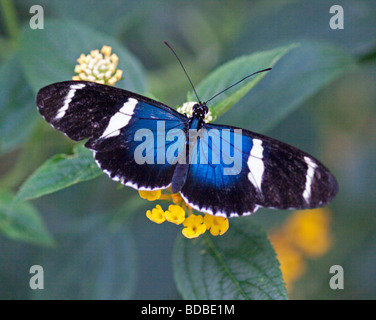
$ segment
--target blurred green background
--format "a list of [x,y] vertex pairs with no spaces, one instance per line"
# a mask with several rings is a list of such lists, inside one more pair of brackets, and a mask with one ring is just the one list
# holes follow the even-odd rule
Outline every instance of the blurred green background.
[[[319,258],[309,260],[307,269],[288,291],[291,299],[376,299],[376,143],[376,2],[372,0],[344,1],[244,1],[240,0],[224,1],[108,1],[92,0],[38,1],[44,10],[45,30],[29,29],[30,8],[35,2],[26,0],[11,1],[1,0],[0,36],[0,189],[14,194],[26,178],[47,159],[57,153],[71,153],[73,143],[47,125],[37,112],[34,100],[38,88],[49,83],[38,83],[51,61],[28,59],[27,47],[38,45],[41,56],[49,54],[39,40],[47,34],[54,42],[66,44],[71,56],[71,74],[55,74],[55,81],[70,80],[78,56],[85,50],[85,43],[70,43],[70,34],[63,31],[78,26],[98,33],[98,39],[123,45],[140,61],[138,72],[146,76],[147,81],[127,88],[127,69],[119,61],[119,68],[125,71],[125,88],[151,93],[161,101],[171,106],[184,103],[190,86],[176,60],[163,43],[166,39],[178,52],[195,85],[216,67],[236,57],[293,43],[300,43],[299,47],[285,55],[267,76],[229,112],[216,121],[261,132],[302,149],[320,159],[335,175],[339,183],[339,194],[330,206],[332,245],[327,253]],[[121,189],[104,175],[97,179],[79,184],[31,202],[42,218],[55,242],[55,247],[42,246],[0,235],[0,299],[83,298],[181,299],[173,281],[172,252],[178,229],[171,225],[156,225],[145,218],[145,211],[153,205],[140,199],[136,191],[129,188]],[[251,217],[267,230],[283,225],[290,212],[261,210]],[[345,270],[345,290],[332,290],[329,286],[329,267],[340,264]],[[30,266],[39,264],[45,268],[45,290],[30,290]],[[329,8],[336,3],[344,8],[344,30],[331,30]],[[60,26],[64,40],[55,34],[48,21]],[[109,233],[103,223],[112,220],[115,232]],[[278,115],[279,105],[288,106],[288,112]],[[37,62],[42,76],[30,72]],[[0,216],[7,210],[0,206]]]

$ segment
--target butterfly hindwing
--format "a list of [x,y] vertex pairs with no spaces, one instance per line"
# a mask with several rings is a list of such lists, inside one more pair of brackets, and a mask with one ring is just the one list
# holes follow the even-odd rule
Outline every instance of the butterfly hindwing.
[[[157,152],[161,145],[160,141],[166,139],[165,134],[172,129],[177,130],[177,135],[182,135],[187,118],[169,107],[148,98],[120,89],[91,82],[77,81],[68,81],[50,85],[41,89],[37,97],[37,105],[40,112],[51,125],[74,140],[90,139],[84,145],[94,151],[95,160],[102,170],[114,180],[137,189],[149,190],[165,188],[170,185],[175,166],[172,159],[174,155]],[[137,163],[135,156],[136,149],[142,142],[145,149],[151,151],[152,159],[144,163]],[[138,132],[141,140],[136,142],[135,136]],[[166,142],[166,147],[174,142]],[[164,130],[159,130],[163,124]]]
[[[337,191],[337,184],[333,176],[320,162],[309,155],[291,146],[268,137],[245,130],[233,127],[209,124],[205,124],[205,133],[199,140],[193,154],[193,162],[190,167],[186,182],[181,191],[183,197],[195,209],[213,214],[227,217],[250,214],[260,207],[283,209],[294,208],[299,209],[312,208],[324,205],[334,198]],[[209,164],[200,164],[200,159],[208,157],[207,153],[217,153],[209,156]],[[215,157],[221,158],[220,163],[210,163]],[[219,134],[220,139],[208,138]],[[231,167],[233,172],[224,172]],[[200,143],[206,147],[199,149]],[[231,153],[227,152],[230,147]],[[214,134],[209,134],[214,130]],[[234,155],[238,153],[238,158]]]

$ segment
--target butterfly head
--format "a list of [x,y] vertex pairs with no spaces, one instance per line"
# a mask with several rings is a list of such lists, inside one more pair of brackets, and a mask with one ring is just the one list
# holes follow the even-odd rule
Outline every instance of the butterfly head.
[[193,117],[198,118],[202,120],[204,119],[209,110],[205,103],[199,102],[193,106]]

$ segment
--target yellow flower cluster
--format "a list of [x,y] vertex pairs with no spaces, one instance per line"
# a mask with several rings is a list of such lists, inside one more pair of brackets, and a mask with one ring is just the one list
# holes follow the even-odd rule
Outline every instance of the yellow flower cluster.
[[[228,219],[221,217],[217,217],[207,214],[203,216],[193,214],[193,210],[187,205],[181,197],[177,194],[165,193],[163,195],[160,189],[155,191],[138,191],[141,198],[151,201],[158,200],[168,200],[173,202],[165,212],[160,205],[156,205],[156,207],[151,210],[147,210],[146,215],[153,222],[160,224],[166,221],[168,221],[177,225],[183,224],[182,234],[188,238],[197,238],[208,230],[210,230],[210,233],[215,236],[222,235],[228,230],[229,226]],[[188,213],[188,217],[186,217],[186,210]]]
[[74,80],[79,80],[90,81],[102,84],[105,84],[113,86],[117,81],[121,79],[123,71],[118,69],[117,68],[119,57],[115,54],[111,54],[112,48],[109,46],[103,46],[100,53],[98,49],[91,51],[89,55],[82,54],[77,61],[79,64],[75,66],[75,73],[79,74],[71,78]]
[[330,211],[326,208],[319,208],[319,209],[299,211],[292,213],[282,227],[274,230],[270,233],[269,238],[275,249],[281,266],[281,270],[288,289],[290,289],[293,283],[303,275],[306,269],[306,263],[305,259],[310,258],[316,258],[325,254],[329,249],[331,244],[330,227]]

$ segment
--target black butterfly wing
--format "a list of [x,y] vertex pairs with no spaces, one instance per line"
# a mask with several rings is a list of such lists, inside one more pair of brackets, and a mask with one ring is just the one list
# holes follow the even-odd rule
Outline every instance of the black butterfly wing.
[[[163,133],[173,129],[178,129],[183,136],[187,118],[169,107],[158,102],[128,91],[91,82],[79,81],[68,81],[53,84],[43,88],[38,92],[37,99],[38,110],[48,123],[75,141],[89,139],[84,146],[93,150],[96,162],[106,174],[114,180],[137,189],[146,190],[162,189],[170,186],[172,177],[176,165],[170,158],[174,155],[164,154],[164,161],[158,161],[160,144],[158,138],[161,123],[165,124]],[[135,140],[135,134],[143,129],[144,149],[153,150],[153,163],[138,164],[134,154],[141,142]],[[169,147],[170,142],[166,142],[165,148]]]
[[[313,208],[323,206],[333,199],[337,192],[338,188],[335,178],[319,161],[308,154],[289,145],[259,134],[246,130],[228,126],[206,124],[204,129],[208,132],[202,136],[197,143],[186,181],[181,191],[183,197],[187,203],[197,210],[213,214],[227,217],[251,214],[260,207],[283,209],[293,208],[298,209]],[[229,130],[232,134],[223,134]],[[213,159],[222,159],[214,163]],[[240,156],[236,159],[235,153]]]

